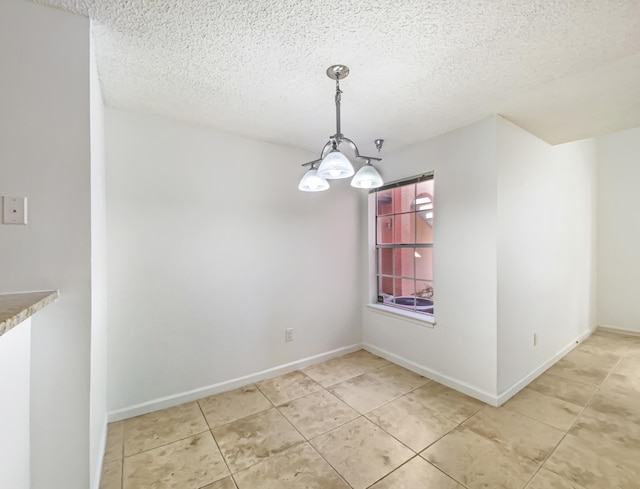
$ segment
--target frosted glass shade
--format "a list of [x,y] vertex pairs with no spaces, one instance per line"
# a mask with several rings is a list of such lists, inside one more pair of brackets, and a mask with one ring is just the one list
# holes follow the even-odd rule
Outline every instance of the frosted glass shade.
[[307,192],[317,192],[327,190],[329,187],[329,183],[323,178],[317,175],[317,171],[314,167],[305,173],[299,184],[299,190]]
[[338,149],[334,149],[324,157],[318,168],[317,175],[325,179],[337,179],[348,178],[354,174],[354,169],[347,157],[342,154]]
[[358,188],[376,188],[382,186],[384,182],[376,169],[372,165],[368,163],[359,170],[354,177],[351,182],[351,186]]

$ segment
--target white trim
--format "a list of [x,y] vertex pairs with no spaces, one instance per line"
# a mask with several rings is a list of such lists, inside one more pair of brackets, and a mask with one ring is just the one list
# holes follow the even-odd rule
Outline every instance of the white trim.
[[427,315],[397,308],[376,303],[371,303],[366,306],[373,311],[387,316],[432,328],[434,328],[436,323],[433,315]]
[[498,406],[502,406],[506,402],[548,369],[592,334],[596,330],[588,330],[581,334],[564,347],[552,357],[537,368],[528,374],[498,395]]
[[91,487],[94,489],[99,489],[100,485],[103,466],[103,461],[106,449],[107,436],[108,428],[108,415],[105,414],[102,430],[100,442],[99,446],[100,446],[97,465],[95,468],[96,470],[94,479]]
[[361,349],[363,344],[355,344],[343,347],[264,370],[240,377],[184,392],[155,399],[124,408],[108,412],[109,422],[118,421],[158,410],[176,406],[187,402],[191,402],[208,396],[217,394],[238,388],[269,378],[274,377],[297,370]]
[[387,351],[365,343],[363,348],[392,362],[430,379],[475,398],[492,406],[497,406],[498,398],[492,394],[466,383],[430,369],[424,366]]
[[364,348],[371,352],[423,376],[440,383],[488,404],[497,408],[502,405],[578,345],[592,334],[595,330],[588,330],[576,338],[543,364],[514,384],[509,388],[498,395],[490,393],[454,378],[448,376],[395,354],[368,344],[364,344]]
[[636,330],[632,329],[622,328],[606,325],[600,325],[596,327],[599,330],[615,333],[625,334],[635,336],[640,336],[640,330]]

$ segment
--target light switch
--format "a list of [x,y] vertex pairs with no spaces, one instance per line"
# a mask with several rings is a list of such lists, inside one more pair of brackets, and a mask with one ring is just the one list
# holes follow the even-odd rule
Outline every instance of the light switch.
[[3,220],[4,224],[27,224],[27,197],[17,197],[3,196]]

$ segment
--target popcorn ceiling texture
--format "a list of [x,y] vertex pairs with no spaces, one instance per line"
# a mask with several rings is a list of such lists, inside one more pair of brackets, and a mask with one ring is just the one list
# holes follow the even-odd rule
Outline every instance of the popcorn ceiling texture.
[[329,135],[335,133],[334,82],[325,76],[326,67],[339,63],[348,65],[352,73],[343,81],[342,130],[366,154],[374,154],[374,138],[385,138],[387,149],[422,141],[496,112],[551,143],[559,143],[640,125],[640,0],[389,0],[385,1],[273,0],[39,0],[45,4],[91,17],[104,102],[111,107],[154,113],[203,124],[253,138],[319,151]]

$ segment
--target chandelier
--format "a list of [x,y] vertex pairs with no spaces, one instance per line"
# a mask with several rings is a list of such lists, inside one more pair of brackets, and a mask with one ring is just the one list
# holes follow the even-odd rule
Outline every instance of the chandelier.
[[[344,65],[333,65],[327,69],[326,73],[328,77],[336,81],[335,105],[336,109],[336,132],[324,146],[318,159],[302,164],[303,167],[310,167],[301,180],[298,187],[301,191],[314,192],[327,190],[330,186],[327,180],[348,178],[354,175],[354,169],[351,162],[340,150],[340,145],[345,145],[351,148],[355,155],[355,160],[362,160],[364,164],[355,175],[351,181],[351,186],[358,188],[376,188],[383,185],[383,179],[370,161],[381,161],[381,158],[360,155],[359,151],[355,143],[341,133],[340,106],[342,92],[339,85],[340,80],[346,78],[349,73],[349,68]],[[379,152],[385,140],[375,139],[375,145]]]

